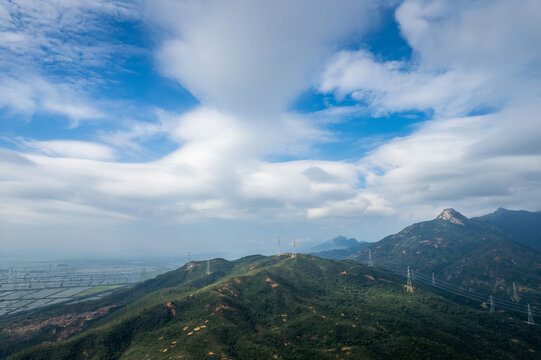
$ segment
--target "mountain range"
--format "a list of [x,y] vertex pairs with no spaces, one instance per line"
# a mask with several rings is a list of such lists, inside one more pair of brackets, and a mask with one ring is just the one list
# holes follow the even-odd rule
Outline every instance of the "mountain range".
[[10,359],[308,359],[429,359],[536,359],[541,349],[541,328],[527,324],[520,319],[462,306],[433,293],[422,286],[416,286],[413,294],[406,291],[403,278],[383,270],[350,261],[329,260],[307,255],[283,256],[253,256],[231,261],[216,259],[211,261],[212,274],[207,274],[205,263],[193,262],[181,268],[99,300],[65,306],[51,307],[45,310],[12,318],[1,323],[0,356]]
[[[541,255],[536,249],[537,213],[499,209],[493,214],[469,219],[453,209],[445,209],[435,219],[414,224],[375,243],[362,243],[353,238],[337,237],[311,249],[314,255],[249,256],[233,261],[215,259],[210,261],[211,274],[207,273],[206,262],[193,261],[178,269],[97,300],[65,305],[55,305],[0,320],[0,358],[15,359],[299,359],[427,359],[538,359],[541,351],[541,327],[526,322],[526,305],[538,318],[541,301]],[[349,261],[324,258],[350,256]],[[413,287],[407,287],[407,267]],[[488,294],[494,295],[494,302],[490,305]],[[435,282],[427,281],[433,273]]]
[[482,216],[473,218],[471,219],[488,223],[498,228],[503,231],[514,241],[532,248],[538,251],[541,251],[541,212],[530,212],[522,210],[509,210],[502,208],[500,208],[493,213]]
[[[537,306],[541,303],[541,253],[525,245],[531,241],[523,241],[519,238],[511,237],[509,231],[519,234],[511,226],[497,227],[493,225],[495,217],[500,217],[501,210],[484,217],[469,219],[453,209],[445,209],[437,218],[408,226],[397,234],[391,235],[352,255],[352,259],[367,263],[370,251],[373,264],[406,273],[407,266],[420,276],[430,277],[433,272],[435,280],[444,281],[467,291],[481,290],[487,294],[494,294],[510,300],[513,295],[513,283],[515,283],[519,297],[526,301],[536,302]],[[524,229],[525,233],[534,233]],[[507,213],[502,216],[507,219]],[[514,217],[518,214],[511,212]]]

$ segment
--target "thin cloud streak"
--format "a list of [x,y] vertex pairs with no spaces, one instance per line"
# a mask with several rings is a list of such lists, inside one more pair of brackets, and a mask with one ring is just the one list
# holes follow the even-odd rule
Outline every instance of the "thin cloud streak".
[[94,119],[102,119],[109,115],[102,101],[96,101],[91,95],[91,89],[101,86],[106,80],[100,73],[100,69],[117,67],[116,60],[120,56],[135,54],[141,50],[130,45],[113,40],[108,33],[110,26],[103,21],[106,16],[126,20],[135,20],[140,16],[134,5],[121,1],[101,1],[97,0],[85,1],[16,1],[0,2],[0,97],[0,109],[5,109],[13,115],[22,114],[28,118],[37,113],[49,113],[63,115],[68,119],[70,127],[77,127],[81,120]]

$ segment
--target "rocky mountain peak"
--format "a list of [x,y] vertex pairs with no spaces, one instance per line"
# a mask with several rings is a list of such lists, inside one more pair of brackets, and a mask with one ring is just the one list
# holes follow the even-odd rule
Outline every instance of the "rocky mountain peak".
[[451,208],[446,208],[448,209],[445,209],[439,214],[437,218],[440,219],[448,221],[454,224],[461,225],[463,226],[467,220],[467,218],[455,210]]

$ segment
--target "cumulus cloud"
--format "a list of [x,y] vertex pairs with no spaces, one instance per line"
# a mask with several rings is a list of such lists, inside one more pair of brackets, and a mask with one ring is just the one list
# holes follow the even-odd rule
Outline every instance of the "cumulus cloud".
[[275,115],[285,110],[298,94],[312,84],[312,79],[328,57],[345,37],[354,34],[358,35],[369,26],[376,15],[375,6],[366,1],[356,1],[342,0],[333,2],[317,1],[275,1],[269,2],[239,1],[162,1],[148,1],[147,10],[149,20],[165,29],[157,56],[164,73],[177,80],[197,97],[204,104],[251,117],[263,117],[269,114]]
[[[444,207],[452,206],[472,216],[502,206],[539,210],[541,175],[540,72],[541,55],[538,1],[472,1],[455,2],[405,0],[395,11],[401,33],[413,49],[412,60],[382,61],[364,49],[344,50],[342,45],[353,35],[359,38],[378,12],[369,2],[349,1],[338,2],[168,1],[143,1],[146,22],[160,29],[153,34],[156,43],[155,56],[161,72],[180,82],[202,102],[202,106],[180,115],[159,111],[157,123],[130,121],[127,129],[101,130],[97,138],[110,146],[81,142],[24,140],[25,151],[1,150],[2,184],[0,191],[2,222],[43,224],[69,220],[119,224],[149,221],[189,224],[207,220],[248,221],[252,224],[300,223],[308,233],[317,223],[335,232],[345,229],[336,224],[358,225],[365,219],[389,217],[414,221],[431,217]],[[389,113],[406,110],[434,110],[436,119],[418,125],[409,136],[392,139],[355,161],[323,161],[314,159],[313,145],[337,139],[325,126],[335,121],[347,121],[358,114]],[[70,93],[69,88],[9,75],[0,80],[0,87],[17,89],[14,93],[0,91],[0,106],[46,110],[86,119],[101,114],[83,99]],[[302,91],[315,84],[323,92],[351,98],[359,104],[332,108],[306,115],[287,113],[288,104]],[[142,151],[139,143],[157,136],[166,137],[178,147],[167,155],[150,162],[113,162],[118,153],[110,147]],[[14,55],[19,51],[39,55],[39,47],[29,51],[26,36],[41,33],[5,27],[2,46]],[[467,116],[472,110],[492,108],[491,115]],[[130,7],[114,2],[110,11],[129,11]],[[9,19],[14,11],[1,7],[0,19]],[[59,59],[70,52],[51,52]]]
[[408,110],[434,110],[438,117],[449,117],[465,115],[474,110],[487,108],[500,109],[522,101],[529,101],[538,97],[541,89],[541,73],[539,65],[541,61],[541,26],[538,20],[541,13],[539,2],[526,0],[512,3],[507,1],[463,1],[459,2],[406,0],[396,9],[396,19],[403,35],[414,51],[414,59],[408,62],[393,61],[381,62],[365,50],[343,51],[335,55],[322,76],[319,87],[322,92],[334,92],[339,97],[350,96],[354,99],[365,102],[377,113],[385,113]]
[[482,0],[470,1],[466,0],[454,1],[406,0],[397,8],[396,17],[403,35],[420,57],[420,61],[423,67],[444,70],[449,67],[471,69],[488,69],[492,72],[499,70],[507,74],[520,75],[523,69],[537,70],[533,67],[539,62],[541,40],[538,35],[541,30],[541,25],[538,20],[541,12],[541,4],[534,0],[521,0],[514,2],[502,0],[492,1]]
[[493,115],[447,119],[428,122],[410,136],[395,139],[379,148],[361,161],[363,167],[367,188],[383,196],[399,208],[432,206],[432,211],[445,206],[452,205],[467,212],[478,214],[502,206],[535,210],[539,207],[541,171],[541,146],[538,140],[541,136],[541,127],[538,114],[541,109],[538,103],[531,103],[508,109]]
[[[396,19],[402,35],[413,49],[413,58],[408,61],[381,61],[365,49],[341,51],[334,55],[321,77],[318,88],[325,93],[334,93],[338,98],[349,97],[367,105],[372,113],[385,114],[408,110],[434,111],[436,118],[421,125],[407,137],[393,139],[359,160],[367,190],[377,194],[401,214],[412,214],[415,219],[435,213],[440,207],[454,206],[476,214],[501,206],[537,210],[539,206],[539,140],[541,136],[541,123],[538,116],[541,85],[541,27],[539,21],[541,7],[537,1],[450,1],[406,0],[396,9]],[[476,110],[493,113],[485,116],[466,116]],[[348,203],[339,203],[341,209],[347,207]]]
[[372,54],[364,50],[357,51],[343,51],[336,55],[331,63],[324,72],[319,89],[327,93],[334,92],[341,98],[348,96],[355,100],[367,103],[376,115],[387,114],[392,112],[414,110],[434,110],[438,116],[449,116],[466,113],[480,106],[488,106],[496,104],[496,99],[489,99],[494,92],[492,88],[487,86],[488,80],[486,74],[451,70],[444,73],[414,70],[408,70],[408,64],[399,61],[377,62]]
[[[251,133],[254,129],[247,124],[213,110],[201,108],[180,117],[172,133],[182,144],[178,150],[163,158],[149,163],[118,163],[9,153],[3,160],[4,177],[10,181],[4,183],[3,203],[7,206],[25,198],[17,207],[19,211],[6,215],[5,220],[20,221],[23,213],[26,220],[39,221],[38,213],[62,214],[60,204],[69,203],[94,209],[93,216],[111,211],[118,215],[110,219],[143,219],[156,218],[187,222],[208,218],[246,219],[271,221],[289,219],[353,218],[396,214],[416,219],[421,215],[430,216],[440,208],[451,205],[474,214],[500,206],[535,208],[541,172],[541,149],[537,140],[541,134],[538,124],[539,105],[531,104],[492,115],[448,119],[429,122],[409,136],[392,140],[357,162],[342,162],[309,160],[270,162],[260,159],[269,150],[252,144],[259,139]],[[44,151],[61,151],[46,142],[32,145]],[[508,120],[519,116],[521,125],[516,126]],[[37,206],[30,199],[48,198]],[[521,143],[510,140],[509,134],[521,139]],[[214,131],[207,132],[211,124]]]
[[[277,131],[269,131],[267,142],[257,133],[262,129],[215,110],[202,107],[180,116],[170,130],[170,137],[179,142],[179,149],[160,159],[146,163],[125,163],[97,161],[99,156],[106,158],[113,155],[110,148],[89,143],[53,141],[43,142],[25,141],[24,145],[42,155],[5,152],[2,161],[9,184],[2,196],[5,206],[12,206],[18,199],[45,198],[52,200],[33,208],[32,201],[21,202],[17,210],[3,220],[19,221],[23,213],[26,220],[37,212],[46,212],[47,204],[53,206],[55,215],[59,212],[57,204],[67,202],[95,209],[95,213],[112,211],[131,219],[161,218],[185,222],[206,218],[253,219],[306,218],[308,208],[321,206],[329,201],[355,197],[359,180],[356,165],[344,162],[307,161],[273,162],[262,160],[263,156],[271,152],[289,151],[289,143],[301,139],[306,140],[306,130],[296,131],[298,119],[284,118],[280,129],[285,129],[287,134],[280,135]],[[95,159],[85,161],[76,157]],[[115,215],[112,219],[123,218]],[[291,120],[294,125],[286,125]]]

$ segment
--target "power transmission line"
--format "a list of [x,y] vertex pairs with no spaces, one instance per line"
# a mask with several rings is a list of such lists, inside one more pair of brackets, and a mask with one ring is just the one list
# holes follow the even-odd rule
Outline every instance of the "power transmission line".
[[[460,296],[468,298],[472,300],[481,302],[485,302],[484,298],[477,294],[456,287],[452,287],[448,285],[443,285],[439,283],[434,286],[434,287]],[[509,304],[505,303],[502,299],[497,299],[493,297],[493,301],[501,308],[506,310],[518,312],[524,312],[523,308],[516,304]],[[418,279],[417,281],[420,281],[425,284],[429,285],[431,283],[427,281],[422,281]]]
[[[486,297],[471,291],[465,290],[459,287],[453,285],[447,284],[443,284],[440,282],[435,285],[435,287],[461,296],[466,297],[472,300],[483,302],[485,301]],[[497,299],[493,297],[494,302],[508,310],[524,312],[523,308],[519,304],[509,302],[503,299]],[[427,285],[432,283],[426,278],[420,279],[418,275],[417,280]]]
[[[446,292],[478,302],[485,303],[487,297],[470,290],[466,290],[454,285],[440,281],[433,285],[432,278],[421,273],[417,272],[416,280],[426,285],[429,285]],[[493,303],[498,305],[498,307],[504,310],[515,312],[525,313],[524,307],[522,307],[515,302],[503,299],[492,297]],[[378,260],[379,267],[386,269],[398,274],[403,274],[404,272],[403,268],[397,265],[388,263]],[[536,314],[536,310],[531,310],[532,314]]]
[[[468,291],[450,284],[445,284],[441,281],[435,285],[445,289],[454,290],[462,294],[466,294],[475,298],[475,300],[485,299],[487,298],[483,296],[474,292]],[[422,282],[426,284],[432,284],[431,278],[423,274],[418,272],[417,275],[417,280]],[[402,267],[392,264],[387,264],[382,268],[386,268],[394,272],[403,273]],[[510,303],[516,306],[517,304]]]

